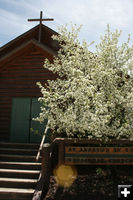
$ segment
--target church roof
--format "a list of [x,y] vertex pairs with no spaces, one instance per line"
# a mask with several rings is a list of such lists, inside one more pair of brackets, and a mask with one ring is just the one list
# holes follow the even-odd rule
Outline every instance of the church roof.
[[36,26],[28,31],[17,37],[13,40],[6,44],[0,48],[0,65],[2,65],[6,62],[9,62],[11,57],[13,58],[16,55],[22,54],[23,51],[28,48],[38,48],[42,51],[44,51],[48,53],[54,55],[52,56],[56,55],[59,48],[58,42],[52,39],[52,35],[59,34],[53,30],[42,24],[41,25],[41,39],[40,43],[38,40],[39,30],[39,25]]

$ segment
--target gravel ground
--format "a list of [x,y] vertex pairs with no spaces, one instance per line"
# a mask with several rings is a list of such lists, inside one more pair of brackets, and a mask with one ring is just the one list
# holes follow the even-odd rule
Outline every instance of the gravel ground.
[[45,196],[44,200],[117,200],[117,196],[118,192],[117,189],[117,185],[126,185],[133,184],[133,166],[104,166],[96,166],[98,167],[93,166],[87,167],[89,166],[79,166],[77,167],[78,175],[76,179],[70,187],[62,188],[64,187],[59,187],[56,182],[54,176],[51,176],[50,179],[49,189],[46,196]]

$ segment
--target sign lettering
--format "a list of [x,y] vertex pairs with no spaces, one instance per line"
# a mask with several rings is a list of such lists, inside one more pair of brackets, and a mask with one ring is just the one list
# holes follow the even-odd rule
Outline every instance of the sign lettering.
[[83,147],[77,146],[65,146],[65,163],[68,164],[78,164],[97,165],[122,165],[133,165],[133,147]]

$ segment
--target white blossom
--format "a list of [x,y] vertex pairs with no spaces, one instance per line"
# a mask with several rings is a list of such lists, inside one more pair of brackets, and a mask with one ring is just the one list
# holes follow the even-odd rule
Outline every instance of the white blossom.
[[116,30],[115,32],[111,32],[108,25],[105,35],[101,38],[101,42],[96,47],[96,53],[89,52],[88,45],[85,41],[81,44],[78,39],[79,27],[72,26],[72,30],[68,32],[67,27],[60,28],[60,34],[52,37],[59,42],[60,48],[58,52],[58,56],[54,58],[54,62],[52,64],[46,59],[44,63],[44,67],[59,75],[59,77],[55,81],[49,80],[47,85],[42,85],[38,83],[43,97],[38,98],[42,104],[40,116],[36,119],[41,122],[47,118],[49,122],[49,126],[52,130],[52,132],[55,136],[68,137],[84,137],[104,140],[113,139],[133,139],[133,60],[133,47],[129,45],[130,40],[130,36],[128,36],[128,41],[120,45],[119,40],[121,33],[121,31]]

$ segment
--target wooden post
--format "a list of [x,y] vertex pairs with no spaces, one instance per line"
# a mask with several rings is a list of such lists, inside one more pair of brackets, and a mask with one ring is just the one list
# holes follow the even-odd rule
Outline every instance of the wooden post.
[[58,147],[58,163],[59,165],[64,163],[65,159],[64,161],[65,148],[65,144],[63,140],[59,142]]
[[41,149],[42,163],[42,174],[44,181],[44,190],[47,190],[48,188],[49,182],[51,171],[51,164],[50,149],[50,145],[49,143],[45,143],[43,146],[42,151]]
[[46,143],[43,146],[42,151],[41,149],[42,163],[42,167],[39,179],[36,187],[35,190],[32,200],[39,200],[43,199],[43,198],[46,194],[48,190],[49,186],[49,182],[51,173],[51,166],[50,151],[50,144]]

